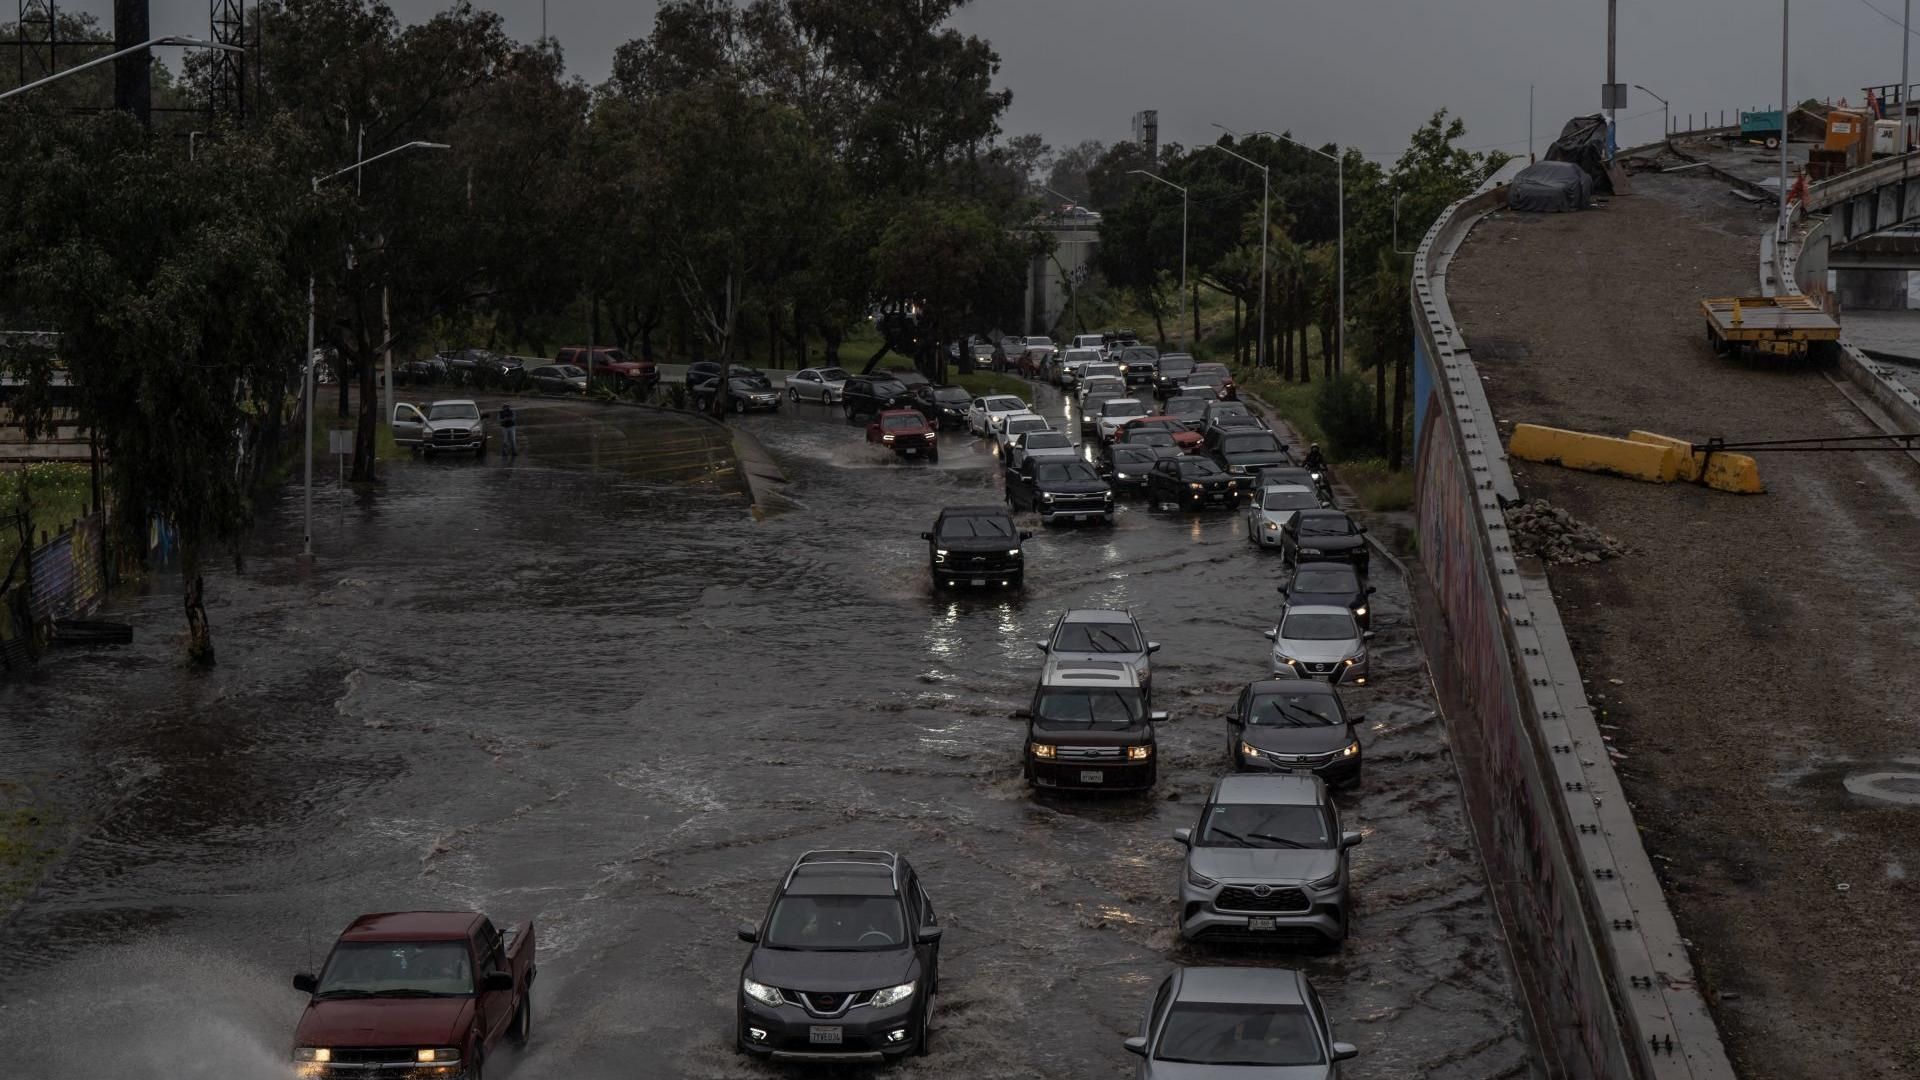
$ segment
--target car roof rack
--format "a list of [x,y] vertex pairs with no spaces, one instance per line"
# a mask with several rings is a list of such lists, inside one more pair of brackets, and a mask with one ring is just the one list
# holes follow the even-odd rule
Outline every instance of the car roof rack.
[[874,849],[817,849],[804,852],[792,864],[782,888],[790,887],[799,869],[804,866],[882,866],[888,871],[896,890],[899,886],[899,857],[895,853]]

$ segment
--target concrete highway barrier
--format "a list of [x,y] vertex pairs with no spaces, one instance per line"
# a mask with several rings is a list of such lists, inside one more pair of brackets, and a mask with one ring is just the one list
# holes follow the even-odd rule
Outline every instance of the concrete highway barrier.
[[1525,460],[1555,464],[1568,468],[1604,473],[1651,482],[1669,483],[1676,479],[1679,467],[1674,447],[1523,423],[1515,425],[1508,447],[1509,455]]
[[1415,374],[1413,404],[1419,556],[1415,571],[1417,620],[1445,717],[1470,815],[1546,1070],[1552,1076],[1730,1080],[1734,1074],[1601,736],[1543,571],[1514,557],[1503,509],[1520,498],[1482,382],[1446,301],[1446,267],[1475,222],[1506,203],[1504,184],[1523,163],[1517,161],[1443,213],[1417,249],[1412,294]]

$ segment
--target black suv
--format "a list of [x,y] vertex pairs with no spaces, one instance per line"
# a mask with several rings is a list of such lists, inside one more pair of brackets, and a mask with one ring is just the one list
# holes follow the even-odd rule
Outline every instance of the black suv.
[[1349,562],[1363,575],[1369,570],[1370,552],[1364,537],[1365,530],[1341,510],[1299,510],[1281,531],[1281,546],[1283,557],[1290,566],[1321,561]]
[[1169,397],[1179,390],[1193,373],[1195,368],[1195,362],[1191,354],[1179,353],[1162,354],[1157,364],[1154,380],[1156,391],[1162,398]]
[[1037,511],[1046,525],[1059,521],[1114,523],[1114,490],[1092,465],[1082,460],[1029,459],[1006,477],[1006,498],[1014,508]]
[[967,423],[967,411],[973,396],[964,388],[953,385],[939,385],[927,384],[910,387],[910,392],[914,400],[912,407],[917,409],[933,424],[941,428],[964,428]]
[[1129,388],[1154,385],[1157,376],[1159,353],[1153,346],[1129,345],[1120,350],[1117,359],[1122,368],[1122,375]]
[[1023,541],[1032,537],[1032,533],[1017,530],[1009,512],[1001,506],[948,507],[941,512],[932,531],[920,534],[928,542],[931,573],[936,587],[975,586],[1022,587],[1024,574]]
[[888,409],[914,408],[916,403],[906,386],[893,376],[888,375],[859,375],[848,379],[844,385],[842,396],[843,407],[848,421],[877,414]]
[[800,855],[776,889],[761,924],[742,923],[738,937],[755,945],[743,966],[737,1008],[736,1044],[741,1052],[781,1060],[833,1062],[876,1062],[910,1053],[927,1054],[939,980],[939,944],[942,932],[934,909],[911,865],[894,853],[874,850],[815,850]]

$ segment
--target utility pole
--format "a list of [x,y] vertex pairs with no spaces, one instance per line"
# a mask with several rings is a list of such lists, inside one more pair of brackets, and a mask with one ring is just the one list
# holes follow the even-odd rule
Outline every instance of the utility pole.
[[1911,12],[1912,0],[1906,0],[1904,7],[1902,45],[1902,71],[1899,97],[1901,114],[1900,119],[1900,152],[1905,153],[1910,147],[1908,116],[1909,112],[1909,64],[1911,33]]
[[1607,69],[1606,80],[1609,95],[1606,109],[1608,133],[1607,158],[1610,162],[1613,157],[1616,141],[1616,111],[1615,104],[1611,96],[1616,82],[1616,50],[1617,0],[1608,0],[1607,39]]
[[[115,60],[114,109],[131,113],[143,127],[151,127],[151,52],[137,47],[151,38],[148,0],[114,0],[113,8],[115,49],[123,53]],[[59,29],[55,26],[52,33],[57,37]]]
[[1529,90],[1528,129],[1529,159],[1530,164],[1536,161],[1534,146],[1535,87],[1530,83]]
[[1779,142],[1780,158],[1780,205],[1776,244],[1785,244],[1788,236],[1788,206],[1789,184],[1788,169],[1789,115],[1789,56],[1790,0],[1783,0],[1782,33],[1782,52],[1780,118],[1781,129]]

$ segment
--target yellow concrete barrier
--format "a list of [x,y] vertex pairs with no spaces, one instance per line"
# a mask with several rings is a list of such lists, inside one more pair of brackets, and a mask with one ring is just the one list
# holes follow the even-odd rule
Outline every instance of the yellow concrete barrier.
[[1691,441],[1637,430],[1628,434],[1631,441],[1672,448],[1675,453],[1677,478],[1689,482],[1702,482],[1715,489],[1732,493],[1757,494],[1765,492],[1756,459],[1749,455],[1722,451],[1709,456],[1705,451],[1693,451]]
[[1670,482],[1677,478],[1678,456],[1673,447],[1528,424],[1517,424],[1508,447],[1510,455],[1525,460],[1558,464],[1569,468],[1606,473],[1653,482]]

